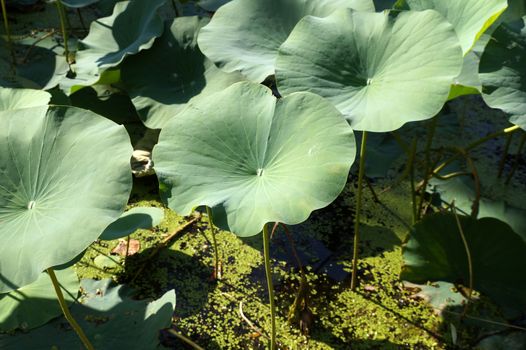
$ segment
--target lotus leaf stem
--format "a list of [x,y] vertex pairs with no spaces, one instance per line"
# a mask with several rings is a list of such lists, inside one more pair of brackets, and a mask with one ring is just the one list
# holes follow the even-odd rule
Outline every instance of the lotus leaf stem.
[[502,156],[499,162],[498,174],[497,177],[500,178],[502,174],[504,167],[506,159],[509,153],[509,148],[514,134],[513,133],[509,133],[511,134],[508,134]]
[[438,120],[438,116],[434,116],[436,117],[432,118],[428,127],[428,132],[426,145],[425,150],[425,163],[424,167],[426,176],[424,176],[424,181],[420,193],[420,199],[416,213],[416,217],[418,221],[423,215],[423,208],[425,199],[425,195],[428,182],[430,178],[426,175],[431,172],[431,149],[435,133]]
[[[417,202],[415,184],[415,165],[414,167],[417,144],[417,139],[413,138],[410,155],[408,159],[408,163],[410,179],[411,192],[412,206],[412,224],[414,225],[419,218],[417,207]],[[425,187],[428,184],[423,183],[426,185],[423,185],[421,191],[425,194]]]
[[80,8],[77,8],[76,10],[79,20],[80,23],[83,30],[86,31],[87,31],[87,27],[86,26],[82,15],[81,12]]
[[64,54],[69,66],[69,52],[68,39],[68,35],[66,25],[66,14],[65,9],[61,1],[62,0],[56,0],[56,4],[59,16],[61,28],[64,44]]
[[267,282],[269,298],[271,315],[271,331],[270,350],[276,350],[276,335],[275,312],[274,292],[273,288],[272,275],[270,260],[270,237],[267,224],[263,225],[263,242],[264,258],[265,270]]
[[[465,236],[463,230],[460,220],[456,211],[454,200],[451,204],[451,208],[455,218],[460,235],[464,245],[466,251],[468,264],[469,280],[469,285],[468,302],[472,300],[473,282],[473,270],[471,253]],[[466,303],[462,316],[466,315],[468,308],[469,303]]]
[[363,131],[362,136],[360,152],[359,174],[358,179],[358,184],[356,206],[354,222],[354,232],[353,255],[353,262],[351,282],[351,290],[355,290],[357,286],[357,271],[359,248],[358,250],[359,240],[360,216],[361,212],[363,180],[365,171],[365,157],[366,153],[367,131]]
[[2,9],[3,20],[4,22],[4,26],[7,38],[8,46],[11,56],[11,58],[12,62],[11,62],[13,73],[15,72],[16,62],[13,45],[8,21],[7,12],[5,1],[6,0],[0,0],[0,2]]
[[[468,152],[482,144],[488,141],[501,136],[516,132],[522,129],[519,127],[521,126],[515,125],[504,129],[485,136],[475,141],[467,146],[464,150]],[[433,170],[433,172],[427,176],[431,176],[435,173],[438,173],[445,167],[450,164],[454,161],[457,160],[460,155],[456,154],[445,161]]]
[[212,238],[214,249],[214,279],[221,279],[220,264],[219,260],[218,247],[216,238],[216,234],[215,227],[214,228],[212,213],[210,207],[206,206],[206,210],[208,218],[209,224],[210,229],[212,234]]
[[434,177],[440,180],[448,180],[455,177],[462,176],[469,176],[473,174],[470,172],[466,172],[458,171],[460,172],[455,172],[445,175],[433,174],[433,178]]
[[59,304],[62,311],[66,319],[77,334],[81,340],[87,350],[94,350],[94,347],[86,336],[82,329],[73,317],[70,312],[67,306],[58,280],[52,268],[49,268],[46,270],[51,280],[58,299]]
[[505,184],[509,184],[515,172],[518,167],[522,152],[523,149],[526,141],[526,131],[522,136],[517,153],[516,154],[514,164],[506,180]]

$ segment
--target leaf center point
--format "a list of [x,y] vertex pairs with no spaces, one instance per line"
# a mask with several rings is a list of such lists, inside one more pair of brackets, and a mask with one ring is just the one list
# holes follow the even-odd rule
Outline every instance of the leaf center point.
[[256,175],[261,177],[263,174],[263,170],[262,168],[258,168],[257,171]]
[[30,201],[27,206],[27,209],[31,210],[32,209],[35,207],[36,203],[35,201]]

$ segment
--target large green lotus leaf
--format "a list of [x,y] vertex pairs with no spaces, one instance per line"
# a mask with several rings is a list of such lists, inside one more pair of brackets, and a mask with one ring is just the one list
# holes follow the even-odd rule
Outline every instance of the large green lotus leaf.
[[22,89],[4,88],[0,87],[0,111],[11,110],[15,109],[33,107],[47,105],[51,99],[51,95],[47,92],[39,90],[31,89]]
[[[455,206],[461,211],[468,215],[471,214],[473,203],[476,197],[476,193],[473,180],[464,176],[462,177],[455,177],[447,180],[431,179],[429,184],[433,192],[440,194],[440,199],[447,203],[455,202]],[[479,202],[478,218],[491,217],[498,219],[507,223],[518,234],[526,241],[526,210],[520,208],[514,207],[503,201],[497,201],[482,195]]]
[[[137,350],[156,349],[159,345],[159,331],[164,328],[169,327],[175,306],[175,293],[172,289],[158,299],[149,303],[144,300],[131,300],[131,292],[125,285],[113,286],[110,279],[98,280],[82,280],[81,284],[83,292],[81,303],[75,303],[69,309],[96,350],[111,350],[122,349]],[[76,334],[68,325],[67,321],[63,317],[27,333],[16,333],[12,335],[0,335],[0,348],[7,350],[32,349],[83,349],[82,343]]]
[[460,74],[454,79],[448,99],[451,100],[457,97],[465,95],[476,94],[481,94],[482,88],[479,77],[479,65],[480,59],[478,55],[472,51],[469,51],[464,57],[462,69]]
[[325,18],[306,17],[299,22],[289,37],[280,48],[276,64],[276,74],[278,89],[284,95],[298,91],[310,91],[327,98],[343,113],[355,130],[382,132],[396,130],[406,122],[424,120],[432,117],[438,113],[447,99],[451,82],[460,72],[462,64],[462,52],[452,26],[436,11],[405,11],[395,18],[387,11],[380,13],[355,12],[344,8]]
[[[8,332],[16,329],[27,330],[41,326],[62,313],[56,295],[52,282],[48,274],[44,272],[40,275],[36,281],[19,289],[10,292],[5,294],[0,294],[0,332]],[[56,270],[55,272],[63,293],[66,302],[70,304],[76,299],[80,284],[75,271],[71,268],[63,270]]]
[[481,58],[479,70],[479,76],[483,86],[482,95],[484,100],[490,107],[500,109],[511,115],[510,122],[515,124],[526,130],[526,17],[521,18],[523,19],[507,24],[503,23],[495,30]]
[[2,242],[0,246],[0,292],[7,292],[35,281],[44,269],[65,263],[76,256],[98,237],[107,226],[118,218],[123,211],[131,189],[131,177],[129,161],[132,151],[128,135],[123,127],[91,112],[73,107],[37,107],[0,112],[0,120],[3,126],[0,130],[0,234]]
[[[81,42],[85,50],[79,50],[76,55],[76,63],[73,68],[76,73],[81,76],[97,76],[100,70],[116,66],[123,60],[125,56],[135,54],[140,51],[151,47],[156,37],[161,35],[163,28],[163,22],[157,11],[165,2],[165,0],[135,0],[131,1],[122,1],[117,3],[111,16],[98,19],[91,24],[89,34]],[[92,78],[86,85],[93,83]]]
[[323,17],[342,7],[365,11],[374,11],[374,5],[372,0],[235,0],[219,8],[208,25],[201,30],[198,40],[199,46],[205,55],[221,68],[228,72],[239,71],[250,80],[261,83],[267,76],[274,74],[277,51],[280,46],[287,38],[298,21],[306,15],[311,15]]
[[121,69],[121,76],[127,90],[141,118],[146,126],[150,128],[162,128],[165,123],[181,111],[189,101],[201,99],[214,92],[221,91],[235,82],[242,80],[242,76],[237,73],[226,73],[218,68],[202,54],[197,45],[197,34],[201,27],[208,23],[208,19],[195,16],[176,18],[171,25],[167,24],[164,33],[150,49],[128,58],[123,63]]
[[122,214],[121,217],[107,227],[101,235],[99,239],[108,240],[115,240],[129,235],[139,229],[149,229],[158,225],[164,217],[164,212],[162,209],[151,207],[135,207]]
[[[522,310],[526,307],[526,275],[516,273],[526,269],[526,243],[505,223],[493,218],[483,218],[478,220],[464,216],[459,216],[464,235],[471,254],[473,269],[473,282],[474,288],[486,294],[495,300],[499,304]],[[419,283],[429,281],[445,281],[469,285],[469,273],[467,255],[454,215],[450,213],[438,213],[426,217],[414,226],[403,252],[404,263],[401,278],[412,282]]]
[[161,131],[158,145],[154,148],[153,155],[156,172],[161,185],[161,196],[170,208],[183,215],[188,215],[196,206],[205,205],[211,207],[217,224],[226,223],[224,227],[241,236],[250,236],[259,233],[267,222],[299,223],[305,220],[313,210],[326,206],[336,198],[346,182],[348,173],[355,156],[355,143],[352,130],[336,109],[329,103],[320,97],[310,93],[297,93],[278,100],[272,95],[271,90],[259,84],[243,82],[238,83],[195,104],[191,104],[176,118],[169,121]]
[[442,14],[454,27],[460,41],[464,54],[470,50],[478,39],[497,19],[501,13],[505,11],[508,5],[507,0],[464,0],[460,1],[456,0],[405,0],[410,9],[416,11],[431,9],[435,10]]

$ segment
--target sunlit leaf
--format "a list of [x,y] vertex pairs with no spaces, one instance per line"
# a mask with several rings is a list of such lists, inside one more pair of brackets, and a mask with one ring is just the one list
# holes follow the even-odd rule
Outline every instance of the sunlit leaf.
[[196,17],[177,17],[171,25],[167,24],[163,35],[157,39],[152,48],[126,59],[122,65],[122,79],[129,94],[141,118],[146,126],[150,128],[162,128],[165,123],[183,110],[188,102],[204,98],[211,93],[223,90],[233,83],[242,80],[242,75],[234,73],[226,73],[217,68],[214,64],[203,55],[197,46],[197,34],[201,27],[208,23],[208,19]]
[[162,198],[170,208],[183,215],[188,215],[196,206],[205,205],[212,207],[216,223],[241,236],[255,235],[261,231],[265,223],[277,221],[292,224],[303,222],[313,210],[324,207],[334,200],[342,190],[355,155],[355,144],[352,130],[334,107],[318,96],[308,93],[299,93],[277,100],[268,88],[258,84],[248,83],[236,83],[230,87],[190,106],[165,125],[153,153],[156,172],[160,182]]
[[274,74],[276,57],[278,48],[286,39],[298,21],[306,15],[311,15],[323,17],[342,7],[365,11],[374,11],[373,0],[235,0],[219,8],[208,25],[201,30],[198,40],[199,46],[205,55],[221,68],[227,72],[239,71],[250,80],[261,83],[267,76]]
[[91,112],[73,107],[49,107],[45,106],[0,112],[0,120],[3,126],[0,130],[0,193],[0,237],[2,241],[0,248],[0,292],[6,292],[21,287],[36,280],[42,271],[49,267],[66,263],[76,256],[98,237],[107,226],[118,218],[126,205],[131,187],[131,174],[129,161],[132,151],[128,135],[123,127]]
[[438,113],[447,99],[453,78],[459,74],[462,66],[462,52],[452,26],[436,11],[404,11],[395,18],[388,12],[377,13],[357,12],[345,9],[337,11],[325,18],[307,17],[300,21],[280,50],[276,63],[276,74],[278,89],[283,95],[299,91],[310,91],[327,98],[339,109],[350,122],[353,129],[380,132],[396,130],[407,122],[429,119]]

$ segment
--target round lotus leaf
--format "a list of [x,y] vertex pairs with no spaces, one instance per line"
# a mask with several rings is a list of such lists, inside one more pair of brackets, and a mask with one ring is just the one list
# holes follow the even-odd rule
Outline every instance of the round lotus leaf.
[[498,108],[511,115],[510,122],[520,126],[522,129],[526,130],[526,17],[521,18],[523,19],[507,24],[503,23],[495,30],[481,58],[479,70],[479,76],[483,86],[482,95],[485,102],[492,108]]
[[454,27],[460,41],[464,55],[470,50],[478,39],[497,19],[501,13],[505,11],[508,5],[507,0],[460,0],[404,0],[410,9],[419,11],[431,9],[435,10],[444,16]]
[[0,111],[11,110],[15,109],[33,107],[47,105],[51,99],[51,95],[46,91],[31,89],[22,89],[4,88],[0,87]]
[[107,227],[101,235],[99,239],[108,240],[115,240],[129,235],[139,229],[149,229],[160,224],[160,223],[164,217],[164,212],[162,209],[153,207],[135,207],[122,214],[121,217]]
[[[80,303],[75,303],[69,308],[73,317],[78,323],[96,350],[114,350],[119,349],[142,350],[159,349],[159,334],[160,330],[170,326],[176,302],[176,296],[174,290],[168,291],[158,299],[152,301],[132,299],[132,290],[124,285],[115,286],[110,278],[101,280],[81,280],[82,296]],[[61,349],[74,350],[84,348],[77,334],[69,328],[63,325],[68,323],[63,316],[27,333],[19,332],[12,334],[0,334],[0,348],[4,350],[35,349]]]
[[73,107],[38,107],[0,112],[0,120],[3,126],[0,130],[0,238],[0,292],[7,292],[35,281],[44,269],[68,262],[80,253],[101,234],[106,227],[121,215],[129,197],[132,181],[129,161],[132,149],[127,133],[123,127],[91,112]]
[[235,84],[223,91],[209,96],[207,100],[192,104],[177,117],[169,121],[161,131],[158,145],[154,148],[153,157],[163,199],[170,208],[183,215],[189,215],[194,208],[202,205],[211,206],[216,223],[240,236],[250,236],[259,233],[265,223],[274,222],[296,224],[305,220],[313,210],[324,207],[334,200],[344,187],[350,167],[355,157],[355,142],[352,130],[336,109],[321,97],[310,93],[297,93],[278,100],[272,94],[270,89],[258,84],[244,82]]
[[[473,284],[474,288],[486,294],[500,304],[523,310],[526,305],[526,275],[516,272],[526,270],[526,243],[505,222],[492,218],[483,218],[478,220],[464,216],[459,216],[460,223],[470,252],[473,269]],[[424,283],[428,281],[446,281],[469,286],[469,273],[466,249],[457,225],[455,216],[450,213],[439,213],[428,216],[414,226],[403,252],[404,263],[401,278],[416,283]]]
[[213,92],[221,91],[235,82],[242,80],[242,76],[237,73],[226,73],[218,68],[202,54],[197,45],[197,32],[210,20],[195,16],[176,18],[171,25],[167,24],[163,35],[157,39],[151,49],[125,59],[121,67],[121,77],[127,91],[132,99],[141,119],[147,127],[155,129],[163,127],[166,122],[180,112],[189,101],[204,97]]
[[342,7],[365,11],[374,11],[374,5],[372,0],[235,0],[220,7],[208,25],[201,30],[198,40],[199,46],[205,55],[221,68],[227,72],[239,71],[250,80],[261,83],[267,76],[274,74],[276,57],[278,48],[287,38],[298,21],[306,15],[311,15],[323,17]]
[[436,11],[404,11],[395,18],[387,11],[379,13],[355,12],[344,8],[325,18],[307,17],[300,21],[284,44],[280,48],[276,64],[276,74],[278,89],[284,95],[298,91],[310,91],[327,98],[343,113],[355,130],[384,132],[396,130],[407,122],[429,119],[438,113],[447,99],[453,78],[459,74],[462,66],[462,52],[452,26]]
[[140,51],[151,47],[156,37],[161,35],[163,28],[163,21],[156,11],[164,4],[166,0],[134,0],[132,1],[123,1],[116,3],[112,16],[101,18],[91,23],[89,34],[80,42],[85,49],[77,51],[74,69],[77,75],[92,77],[93,81],[89,81],[85,85],[96,82],[99,70],[116,66],[123,60],[125,56],[135,54]]
[[[0,294],[0,332],[8,332],[16,329],[20,329],[25,331],[42,325],[62,314],[52,282],[48,274],[44,272],[41,273],[36,281],[19,289],[4,294]],[[55,272],[63,293],[66,303],[71,304],[77,296],[80,285],[76,272],[71,268],[63,270],[56,270]]]

